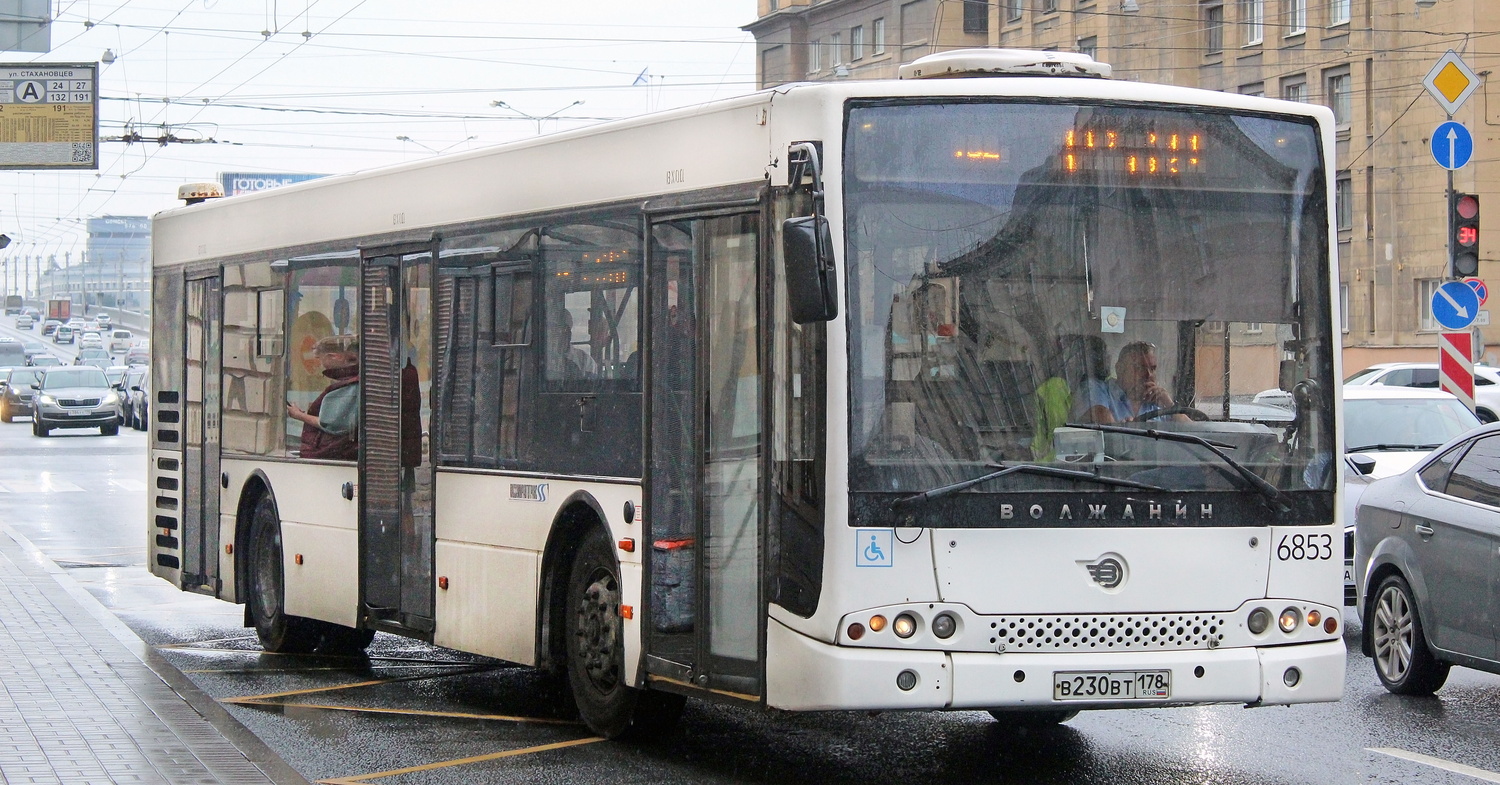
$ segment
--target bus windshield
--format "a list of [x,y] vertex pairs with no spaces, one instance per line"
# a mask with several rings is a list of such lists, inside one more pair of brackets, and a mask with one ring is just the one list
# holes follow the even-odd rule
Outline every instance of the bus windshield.
[[[920,525],[1004,525],[999,509],[1027,509],[1015,522],[1090,525],[1067,500],[1136,495],[1160,488],[1163,503],[1193,510],[1174,525],[1261,524],[1288,514],[1332,522],[1334,384],[1326,183],[1317,125],[1309,119],[1138,106],[982,101],[951,103],[882,101],[851,105],[845,150],[844,206],[850,325],[850,489],[878,520],[892,501],[1022,464],[1078,470],[1128,483],[1082,481],[1062,472],[1014,471],[946,496]],[[1293,503],[1233,504],[1244,493]],[[1160,436],[1167,430],[1190,434],[1214,444]]]

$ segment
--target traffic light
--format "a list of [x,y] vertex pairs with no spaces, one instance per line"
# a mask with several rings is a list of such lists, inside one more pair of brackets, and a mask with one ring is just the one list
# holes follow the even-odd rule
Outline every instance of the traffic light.
[[1449,274],[1453,279],[1478,275],[1479,201],[1478,195],[1454,192],[1449,193],[1449,205],[1450,257]]

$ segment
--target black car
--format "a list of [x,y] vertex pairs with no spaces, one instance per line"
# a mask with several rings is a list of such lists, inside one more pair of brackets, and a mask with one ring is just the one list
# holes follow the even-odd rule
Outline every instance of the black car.
[[1429,695],[1443,685],[1453,664],[1500,674],[1494,627],[1496,543],[1500,543],[1500,423],[1471,431],[1442,445],[1406,471],[1371,483],[1362,493],[1356,511],[1355,572],[1364,627],[1361,645],[1386,689],[1396,694]]
[[142,372],[139,382],[128,388],[131,394],[131,426],[137,431],[145,431],[149,429],[151,382],[151,374],[149,369],[143,366],[138,369]]
[[0,422],[11,423],[16,416],[32,416],[33,408],[32,400],[35,392],[30,386],[39,379],[40,370],[24,368],[0,368]]
[[120,417],[118,392],[110,386],[103,370],[91,366],[44,368],[39,383],[34,386],[33,435],[47,437],[54,428],[76,428],[99,427],[103,435],[112,436],[118,433]]
[[[149,374],[149,369],[144,366],[129,366],[124,371],[123,377],[117,385],[122,398],[123,425],[138,430],[143,430],[145,426],[136,424],[135,414],[137,406],[136,397],[143,396],[142,387],[145,383],[145,379]],[[107,369],[107,375],[114,369]]]

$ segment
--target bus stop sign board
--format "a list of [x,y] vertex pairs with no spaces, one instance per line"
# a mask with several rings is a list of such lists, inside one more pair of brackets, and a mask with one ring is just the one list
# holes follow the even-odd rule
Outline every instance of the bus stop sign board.
[[98,169],[98,119],[97,64],[0,64],[0,169]]

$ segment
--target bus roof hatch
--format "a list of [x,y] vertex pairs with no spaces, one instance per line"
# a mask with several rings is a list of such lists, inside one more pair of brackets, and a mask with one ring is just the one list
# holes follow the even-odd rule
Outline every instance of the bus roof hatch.
[[1112,67],[1081,53],[1011,49],[986,49],[953,50],[925,56],[899,68],[898,75],[899,79],[907,79],[1050,75],[1107,78],[1111,75]]

